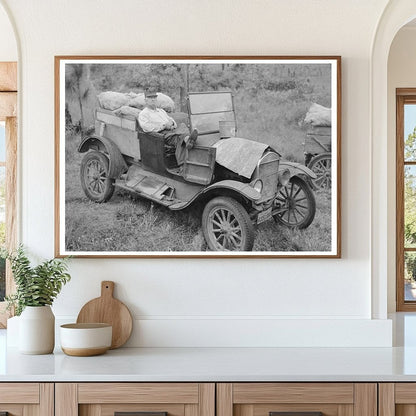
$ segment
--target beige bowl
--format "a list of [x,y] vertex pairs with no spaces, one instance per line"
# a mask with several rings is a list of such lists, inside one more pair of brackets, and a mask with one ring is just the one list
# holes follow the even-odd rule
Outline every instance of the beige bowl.
[[72,323],[70,324],[61,325],[60,330],[60,334],[61,348],[65,354],[73,356],[91,356],[105,353],[111,346],[112,336],[112,326],[105,323]]

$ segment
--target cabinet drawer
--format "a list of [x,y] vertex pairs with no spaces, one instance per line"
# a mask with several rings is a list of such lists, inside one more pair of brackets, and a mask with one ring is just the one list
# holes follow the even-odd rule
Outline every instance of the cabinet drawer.
[[55,385],[56,408],[55,416],[88,416],[92,415],[113,416],[118,413],[127,413],[133,415],[137,413],[141,416],[215,416],[215,384],[211,383],[59,383]]
[[0,383],[0,403],[11,403],[34,404],[38,404],[40,400],[39,383]]
[[199,401],[199,387],[198,383],[181,384],[179,383],[143,383],[113,383],[109,384],[97,383],[80,383],[78,386],[78,402],[81,403],[178,403],[197,404]]
[[233,383],[219,383],[217,387],[217,416],[333,416],[377,416],[377,385],[373,383]]

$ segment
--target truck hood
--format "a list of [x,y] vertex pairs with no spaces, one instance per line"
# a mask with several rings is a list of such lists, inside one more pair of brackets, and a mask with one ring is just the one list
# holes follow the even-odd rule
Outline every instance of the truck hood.
[[216,162],[222,166],[248,179],[250,179],[256,167],[258,162],[265,150],[269,147],[267,144],[261,143],[246,139],[235,137],[220,140],[213,145],[216,149]]

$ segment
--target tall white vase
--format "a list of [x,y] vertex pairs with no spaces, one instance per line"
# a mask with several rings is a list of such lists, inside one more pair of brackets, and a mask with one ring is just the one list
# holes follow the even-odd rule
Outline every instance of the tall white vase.
[[48,354],[53,352],[55,336],[55,318],[50,306],[26,306],[21,315],[19,321],[19,351],[24,354]]

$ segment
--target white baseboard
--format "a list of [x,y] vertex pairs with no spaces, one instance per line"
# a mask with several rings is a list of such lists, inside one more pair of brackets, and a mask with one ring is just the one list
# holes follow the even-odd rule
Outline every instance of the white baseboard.
[[[344,319],[261,319],[257,317],[241,319],[222,318],[196,319],[187,317],[183,319],[139,317],[134,320],[133,333],[125,347],[392,347],[392,324],[391,320]],[[57,327],[63,323],[74,322],[75,318],[67,317],[57,317]]]

